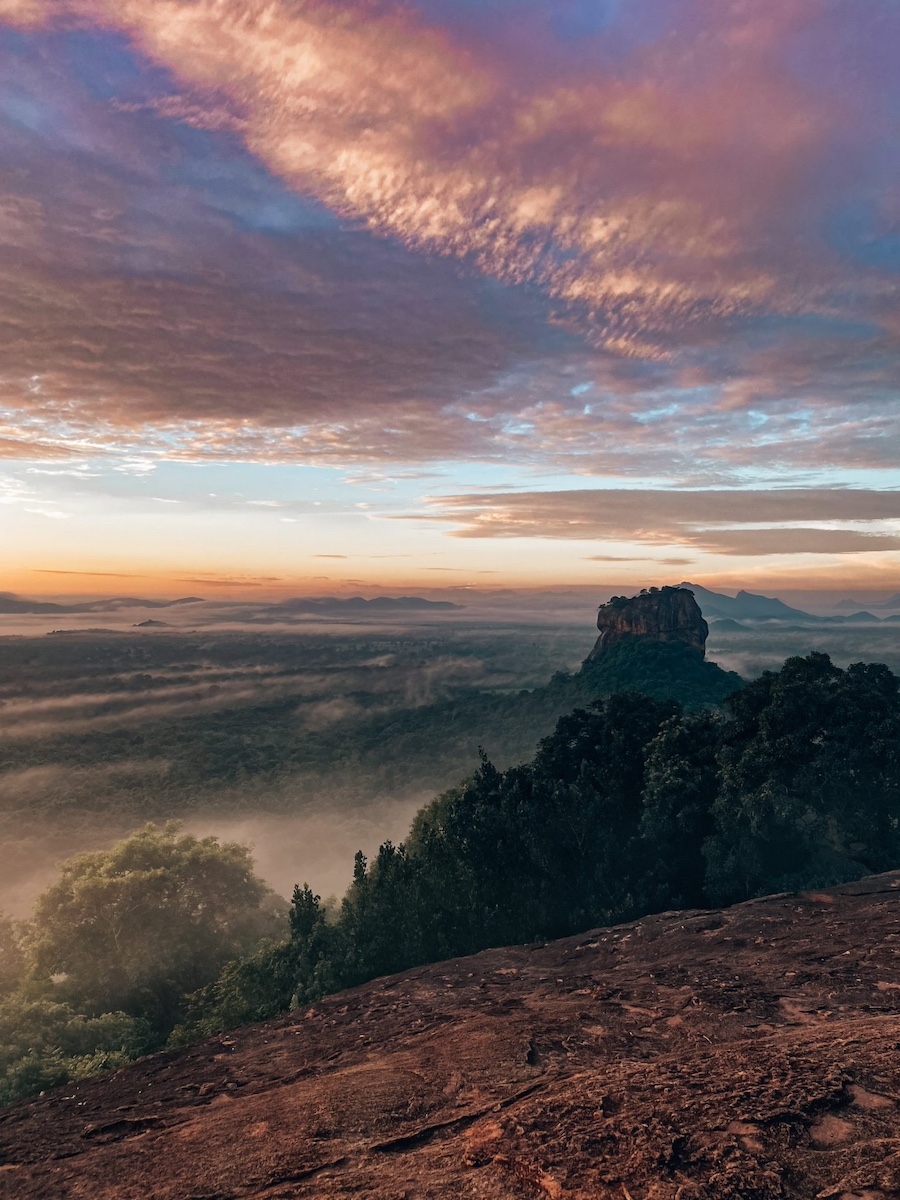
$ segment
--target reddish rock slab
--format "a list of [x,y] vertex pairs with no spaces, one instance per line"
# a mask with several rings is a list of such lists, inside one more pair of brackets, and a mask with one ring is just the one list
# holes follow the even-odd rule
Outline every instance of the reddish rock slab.
[[900,1189],[900,871],[816,894],[776,896],[721,911],[669,913],[545,945],[500,949],[383,979],[278,1019],[146,1061],[0,1113],[0,1197],[17,1200],[275,1200],[342,1196],[378,1200],[505,1200],[510,1197],[588,1200],[892,1200]]

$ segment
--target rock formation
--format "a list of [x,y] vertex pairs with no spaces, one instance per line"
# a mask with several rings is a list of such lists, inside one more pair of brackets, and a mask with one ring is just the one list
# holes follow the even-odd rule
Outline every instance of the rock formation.
[[673,912],[543,945],[499,949],[371,982],[280,1018],[133,1064],[106,1077],[68,1084],[47,1097],[0,1112],[0,1195],[6,1200],[360,1200],[463,1200],[893,1200],[900,1195],[900,994],[896,961],[900,871],[825,891],[755,900],[726,910]]
[[588,661],[595,661],[613,646],[636,639],[658,642],[677,642],[689,647],[703,657],[709,630],[693,593],[685,589],[667,586],[648,590],[632,597],[614,597],[599,609],[597,623],[600,635]]

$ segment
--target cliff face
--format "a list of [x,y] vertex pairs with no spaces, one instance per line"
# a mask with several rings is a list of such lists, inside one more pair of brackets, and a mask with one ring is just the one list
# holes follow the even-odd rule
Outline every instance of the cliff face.
[[660,642],[680,642],[695,650],[701,657],[705,656],[705,645],[709,630],[692,592],[681,588],[665,587],[645,592],[631,598],[614,597],[599,609],[597,622],[600,635],[588,661],[597,660],[606,650],[620,643],[637,638]]
[[757,900],[723,911],[667,913],[540,946],[500,949],[382,979],[261,1025],[143,1060],[105,1077],[67,1085],[45,1098],[0,1112],[0,1195],[6,1200],[394,1200],[401,1196],[451,1200],[885,1200],[900,1196],[900,1019],[896,948],[900,871],[822,892]]

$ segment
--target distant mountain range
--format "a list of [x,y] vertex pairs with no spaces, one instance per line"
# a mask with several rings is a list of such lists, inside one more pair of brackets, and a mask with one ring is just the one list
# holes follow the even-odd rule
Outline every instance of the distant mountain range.
[[[872,602],[867,605],[868,609],[887,610],[895,611],[900,609],[900,593],[897,593],[885,600],[878,602]],[[846,599],[836,603],[833,607],[837,610],[844,611],[856,612],[862,608],[861,603],[851,599]]]
[[[755,594],[742,590],[734,597],[712,591],[696,584],[684,582],[678,586],[693,592],[705,618],[714,620],[745,621],[789,621],[796,624],[863,624],[881,622],[881,618],[866,610],[859,611],[860,606],[851,601],[842,602],[840,606],[855,609],[847,615],[825,616],[814,615],[792,607],[777,598]],[[869,607],[900,607],[900,596],[897,605],[887,602]],[[729,625],[718,627],[727,630]]]
[[[677,585],[693,592],[705,618],[713,620],[750,621],[784,621],[821,624],[840,623],[873,623],[892,618],[876,616],[877,611],[888,612],[900,610],[900,592],[884,601],[872,603],[865,607],[850,598],[833,605],[840,615],[820,616],[789,606],[779,599],[742,590],[732,597],[689,582]],[[334,615],[343,614],[370,615],[461,611],[465,606],[447,601],[434,601],[415,596],[381,596],[370,599],[359,596],[345,598],[333,597],[294,597],[264,607],[261,611],[269,618],[293,615]],[[202,603],[203,599],[194,595],[173,600],[156,600],[134,597],[114,597],[100,600],[70,603],[39,601],[8,593],[0,593],[0,615],[48,615],[113,613],[130,609],[161,610]]]
[[116,597],[110,599],[78,603],[64,603],[42,602],[21,598],[8,593],[0,594],[0,615],[34,615],[110,613],[129,608],[164,609],[203,602],[202,598],[194,597],[181,598],[170,601],[158,601],[128,597]]
[[688,582],[678,585],[687,590],[692,591],[705,617],[722,618],[730,618],[734,620],[783,620],[816,622],[821,619],[803,611],[789,606],[777,598],[772,598],[740,590],[734,598]]
[[[300,597],[288,599],[264,608],[266,617],[273,617],[302,614],[383,614],[423,612],[444,612],[461,610],[464,606],[446,601],[433,601],[414,596],[364,598],[356,596],[351,598],[328,597]],[[168,601],[129,597],[117,597],[101,600],[73,603],[64,603],[32,600],[9,593],[0,593],[0,615],[60,615],[114,613],[122,610],[135,609],[161,610],[204,602],[201,598],[191,596]]]

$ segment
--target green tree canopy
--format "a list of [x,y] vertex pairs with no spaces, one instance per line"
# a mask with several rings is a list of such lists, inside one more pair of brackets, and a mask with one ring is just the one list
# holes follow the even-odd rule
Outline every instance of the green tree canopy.
[[685,709],[670,700],[632,693],[613,695],[562,718],[531,762],[500,772],[486,758],[472,777],[419,812],[405,845],[384,844],[370,863],[358,853],[353,878],[335,921],[328,922],[308,887],[295,892],[291,940],[271,954],[268,972],[262,957],[228,974],[227,987],[216,985],[192,1015],[204,1032],[241,1010],[259,1012],[416,965],[503,944],[557,937],[662,909],[726,904],[771,891],[833,884],[900,864],[900,687],[885,666],[856,664],[842,671],[823,653],[795,658],[724,700],[725,710]]
[[151,1034],[146,1022],[121,1012],[108,1012],[96,1017],[88,1017],[64,1003],[18,994],[0,1001],[0,1105],[71,1080],[79,1079],[121,1066],[147,1050],[151,1044]]
[[165,1035],[179,1017],[185,995],[212,981],[226,962],[251,949],[272,926],[272,913],[267,886],[255,875],[248,847],[180,833],[175,823],[162,827],[148,825],[106,851],[81,855],[64,864],[60,879],[44,892],[35,906],[31,947],[31,975],[54,995],[90,1015],[116,1010],[146,1018],[157,1032]]
[[768,671],[728,700],[732,719],[724,726],[718,758],[718,795],[712,807],[714,830],[706,845],[707,868],[706,891],[711,903],[727,903],[767,892],[834,883],[894,867],[900,860],[900,702],[897,677],[883,664],[854,664],[842,671],[823,652],[788,659],[778,673]]
[[0,913],[0,997],[4,996],[16,989],[24,973],[25,967],[25,957],[23,949],[20,925],[5,914]]

